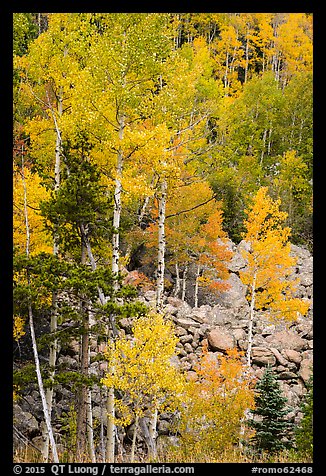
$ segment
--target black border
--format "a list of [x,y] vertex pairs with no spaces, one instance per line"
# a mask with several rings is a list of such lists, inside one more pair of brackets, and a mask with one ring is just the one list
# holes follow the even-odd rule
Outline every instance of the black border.
[[[13,449],[12,434],[12,268],[12,139],[13,135],[12,102],[12,16],[13,12],[75,12],[78,6],[78,11],[103,11],[105,5],[101,2],[93,2],[88,5],[63,2],[59,0],[52,3],[36,2],[26,5],[26,2],[14,2],[10,5],[4,6],[0,15],[2,52],[1,59],[3,85],[1,89],[1,118],[2,122],[1,135],[2,142],[1,153],[1,231],[0,235],[1,271],[0,289],[2,294],[1,302],[0,385],[0,405],[1,413],[0,428],[1,434],[0,467],[4,474],[12,474]],[[321,172],[325,159],[320,134],[323,129],[320,119],[322,112],[319,94],[325,86],[321,84],[321,64],[319,60],[322,23],[324,18],[321,14],[321,9],[313,2],[282,2],[278,1],[268,2],[212,2],[203,1],[197,2],[186,1],[170,2],[166,1],[160,4],[146,5],[138,1],[131,5],[120,2],[108,2],[105,9],[111,12],[174,12],[244,12],[266,13],[270,12],[313,13],[314,19],[314,302],[314,470],[317,475],[321,466],[321,454],[323,447],[323,431],[321,414],[323,409],[322,398],[323,367],[322,334],[321,324],[325,318],[320,311],[321,296],[323,285],[320,275],[323,223],[325,219],[325,211],[321,190],[326,176]],[[221,465],[222,475],[234,470],[238,474],[251,474],[252,463],[195,463],[195,475],[200,470],[216,473]],[[292,464],[276,464],[254,465],[260,467],[278,467]]]

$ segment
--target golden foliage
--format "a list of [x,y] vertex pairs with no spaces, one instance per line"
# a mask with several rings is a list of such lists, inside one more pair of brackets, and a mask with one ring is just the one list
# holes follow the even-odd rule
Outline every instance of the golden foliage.
[[[216,458],[225,451],[232,450],[233,446],[238,443],[241,435],[241,424],[247,410],[254,407],[254,392],[252,386],[253,380],[248,376],[246,367],[242,360],[242,353],[234,349],[227,350],[227,354],[217,358],[215,354],[211,353],[204,347],[201,359],[196,370],[198,378],[187,383],[184,400],[185,402],[181,417],[176,429],[181,433],[182,451],[186,460],[192,454],[210,454],[211,457]],[[246,437],[251,436],[247,433]]]
[[294,297],[298,281],[290,277],[296,262],[295,258],[290,255],[291,246],[288,241],[290,234],[290,228],[282,226],[287,214],[280,210],[281,200],[271,200],[267,193],[267,187],[261,187],[256,195],[252,207],[247,213],[248,217],[245,223],[247,230],[243,237],[250,247],[249,251],[245,249],[241,252],[248,263],[246,269],[240,272],[240,277],[243,283],[248,286],[248,299],[251,303],[254,287],[255,295],[255,309],[266,309],[271,318],[284,318],[288,320],[296,320],[299,314],[304,315],[308,312],[309,305],[307,301]]
[[24,328],[25,324],[25,320],[22,317],[18,316],[14,316],[13,329],[13,335],[14,339],[18,342],[20,338],[24,336],[26,332],[25,332]]
[[173,366],[170,360],[174,354],[177,339],[174,335],[172,322],[157,313],[151,313],[136,320],[133,326],[133,339],[124,336],[109,345],[106,355],[108,362],[109,370],[102,383],[108,387],[112,387],[123,393],[123,398],[116,401],[116,405],[122,414],[117,420],[117,424],[124,426],[130,424],[134,416],[142,417],[148,411],[173,411],[180,403],[185,379],[178,369]]
[[[29,250],[31,255],[41,252],[52,252],[52,240],[49,233],[44,229],[43,219],[40,213],[39,205],[41,201],[49,198],[49,192],[42,186],[40,177],[37,173],[33,173],[25,167],[24,174],[26,186],[27,202],[28,218],[30,233],[30,237]],[[26,232],[24,208],[24,191],[23,180],[18,168],[14,168],[14,188],[13,192],[14,214],[13,220],[14,222],[13,236],[14,244],[20,251],[25,251],[26,245]]]

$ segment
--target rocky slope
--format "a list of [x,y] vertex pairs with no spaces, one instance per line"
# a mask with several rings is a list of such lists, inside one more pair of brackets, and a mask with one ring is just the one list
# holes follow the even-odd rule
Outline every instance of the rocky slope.
[[[176,297],[166,296],[164,312],[171,315],[176,327],[176,333],[179,338],[177,362],[190,374],[194,375],[194,366],[200,356],[204,342],[208,343],[209,351],[217,356],[224,353],[229,348],[236,347],[241,350],[246,350],[249,307],[245,297],[245,287],[241,282],[238,275],[240,270],[246,266],[241,254],[241,248],[247,245],[243,241],[237,246],[230,242],[229,246],[234,250],[234,256],[229,266],[230,272],[229,283],[231,288],[218,297],[201,293],[199,302],[201,307],[195,308]],[[263,311],[258,315],[253,328],[254,333],[252,355],[253,369],[256,376],[260,379],[266,365],[271,365],[277,374],[284,394],[293,410],[287,417],[297,423],[300,419],[300,402],[306,391],[306,385],[312,371],[313,348],[312,301],[312,276],[313,266],[311,253],[303,248],[292,245],[292,254],[297,257],[297,264],[293,272],[299,278],[298,297],[309,300],[310,308],[307,317],[299,317],[295,323],[271,323]],[[14,405],[15,444],[22,445],[22,434],[38,447],[41,441],[40,430],[42,413],[38,392],[34,390]],[[62,423],[60,419],[69,410],[72,394],[62,387],[57,390],[53,415],[55,431],[60,435]],[[95,388],[93,392],[93,416],[98,425],[106,425],[106,421],[100,389]],[[58,362],[67,368],[78,369],[78,345],[70,355],[60,355]],[[168,435],[168,416],[162,415],[158,427],[159,434]],[[147,291],[139,298],[150,306],[155,304],[155,291]],[[131,321],[124,318],[121,322],[122,328],[129,333]],[[187,300],[192,302],[193,283],[189,281]],[[98,370],[98,363],[94,362],[89,370],[95,374]]]

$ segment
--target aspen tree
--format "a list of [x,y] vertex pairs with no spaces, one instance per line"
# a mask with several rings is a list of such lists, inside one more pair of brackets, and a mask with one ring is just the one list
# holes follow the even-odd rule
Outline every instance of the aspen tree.
[[[154,313],[135,319],[133,327],[133,339],[122,337],[114,342],[108,349],[107,358],[114,363],[114,373],[108,372],[102,381],[106,387],[113,387],[123,393],[123,397],[115,402],[121,417],[114,419],[119,424],[126,426],[135,421],[131,460],[132,463],[135,455],[135,446],[139,421],[148,415],[176,409],[181,402],[184,382],[182,374],[171,364],[170,359],[174,354],[177,339],[174,335],[172,322],[165,319],[161,314]],[[154,442],[152,458],[156,456],[155,437]]]
[[[28,121],[24,128],[31,136],[31,149],[39,151],[35,154],[37,164],[39,169],[51,168],[53,155],[55,159],[53,167],[54,183],[53,187],[55,192],[59,191],[60,183],[61,160],[62,152],[62,123],[64,110],[69,112],[69,100],[71,83],[78,73],[80,65],[76,59],[76,34],[82,41],[85,30],[82,26],[79,18],[70,14],[57,14],[49,16],[49,25],[48,30],[37,38],[30,46],[28,53],[23,58],[15,58],[17,67],[21,70],[23,94],[32,97],[42,112],[40,116],[36,116],[34,120]],[[50,346],[49,356],[50,378],[53,382],[55,371],[58,343],[55,338]],[[51,331],[54,335],[57,329],[58,316],[57,311],[57,294],[54,290],[53,297],[53,308],[50,325]],[[52,123],[55,138],[53,144],[51,134],[47,133],[39,134],[40,124]],[[44,441],[43,452],[44,461],[47,462],[49,441],[45,427],[43,437]],[[53,387],[49,387],[46,392],[47,403],[51,415],[53,396]],[[59,247],[57,237],[53,238],[53,255],[58,257]],[[83,52],[84,42],[80,41],[78,45],[81,58],[86,52],[85,48]],[[81,26],[81,34],[78,34],[78,26]],[[46,146],[46,155],[41,149]],[[45,142],[42,136],[46,137]]]
[[261,187],[254,198],[251,208],[247,212],[247,217],[245,221],[246,231],[243,236],[249,248],[242,251],[243,256],[248,262],[247,267],[239,273],[241,281],[247,286],[247,297],[250,307],[248,337],[247,362],[249,368],[251,364],[253,325],[256,311],[264,309],[270,319],[290,321],[295,321],[299,315],[306,315],[310,304],[305,300],[294,297],[295,292],[298,281],[290,277],[296,259],[290,256],[291,246],[289,242],[290,228],[282,226],[287,214],[280,210],[281,200],[272,200],[267,193],[267,187]]
[[[53,463],[59,463],[59,461],[56,444],[54,439],[53,430],[51,424],[51,415],[49,406],[47,401],[42,378],[39,359],[37,346],[34,325],[32,305],[29,301],[28,307],[29,323],[32,342],[35,365],[39,390],[41,398],[47,433],[49,439],[53,457]],[[22,149],[22,154],[21,171],[24,190],[24,212],[26,232],[26,256],[29,257],[30,249],[29,251],[30,241],[30,232],[28,216],[27,199],[27,191],[24,173],[24,152]],[[27,276],[28,284],[30,284],[28,274]]]

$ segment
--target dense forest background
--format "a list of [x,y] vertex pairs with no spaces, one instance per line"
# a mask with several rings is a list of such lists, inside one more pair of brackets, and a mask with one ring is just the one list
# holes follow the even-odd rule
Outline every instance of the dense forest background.
[[[216,294],[225,290],[226,263],[232,256],[223,242],[228,238],[237,246],[250,232],[250,211],[266,210],[264,220],[274,219],[272,230],[282,221],[287,233],[269,238],[282,247],[288,240],[312,252],[313,133],[312,88],[313,44],[312,13],[15,13],[13,17],[14,173],[14,276],[15,398],[19,399],[30,385],[36,385],[35,369],[45,415],[43,458],[57,457],[51,426],[51,411],[56,385],[67,385],[71,379],[78,404],[68,418],[75,454],[96,456],[89,430],[92,385],[101,381],[88,373],[91,341],[95,339],[103,393],[110,419],[106,451],[109,460],[114,461],[114,406],[120,405],[120,425],[144,426],[144,408],[133,396],[137,391],[153,415],[146,443],[154,459],[155,420],[159,406],[151,408],[149,400],[161,403],[160,411],[175,411],[178,404],[165,396],[179,393],[181,384],[166,363],[175,344],[172,330],[159,318],[166,292],[186,300],[186,280],[189,270],[196,271],[192,306],[198,307],[198,286]],[[132,363],[135,356],[128,353],[128,343],[118,338],[121,318],[138,317],[143,327],[133,329],[141,343],[148,328],[156,337],[167,334],[162,346],[161,367],[150,370],[162,379],[157,395],[150,395],[144,385],[131,389],[129,380],[121,387],[126,370],[118,364],[121,353]],[[69,373],[56,367],[57,354],[75,340],[80,347],[80,369]],[[136,299],[138,293],[155,290],[157,316],[146,322],[146,308]],[[239,434],[244,401],[250,402],[249,389],[241,387],[235,426]],[[222,366],[240,370],[238,357],[231,354]],[[224,368],[225,374],[214,377],[215,386],[231,375]],[[260,308],[265,310],[276,295],[274,290]],[[131,452],[134,459],[137,437],[135,428]],[[46,358],[39,366],[37,348]],[[279,263],[279,267],[294,265],[291,261]],[[262,224],[262,236],[269,228]],[[308,312],[299,306],[295,312]],[[139,382],[141,374],[132,376]]]

